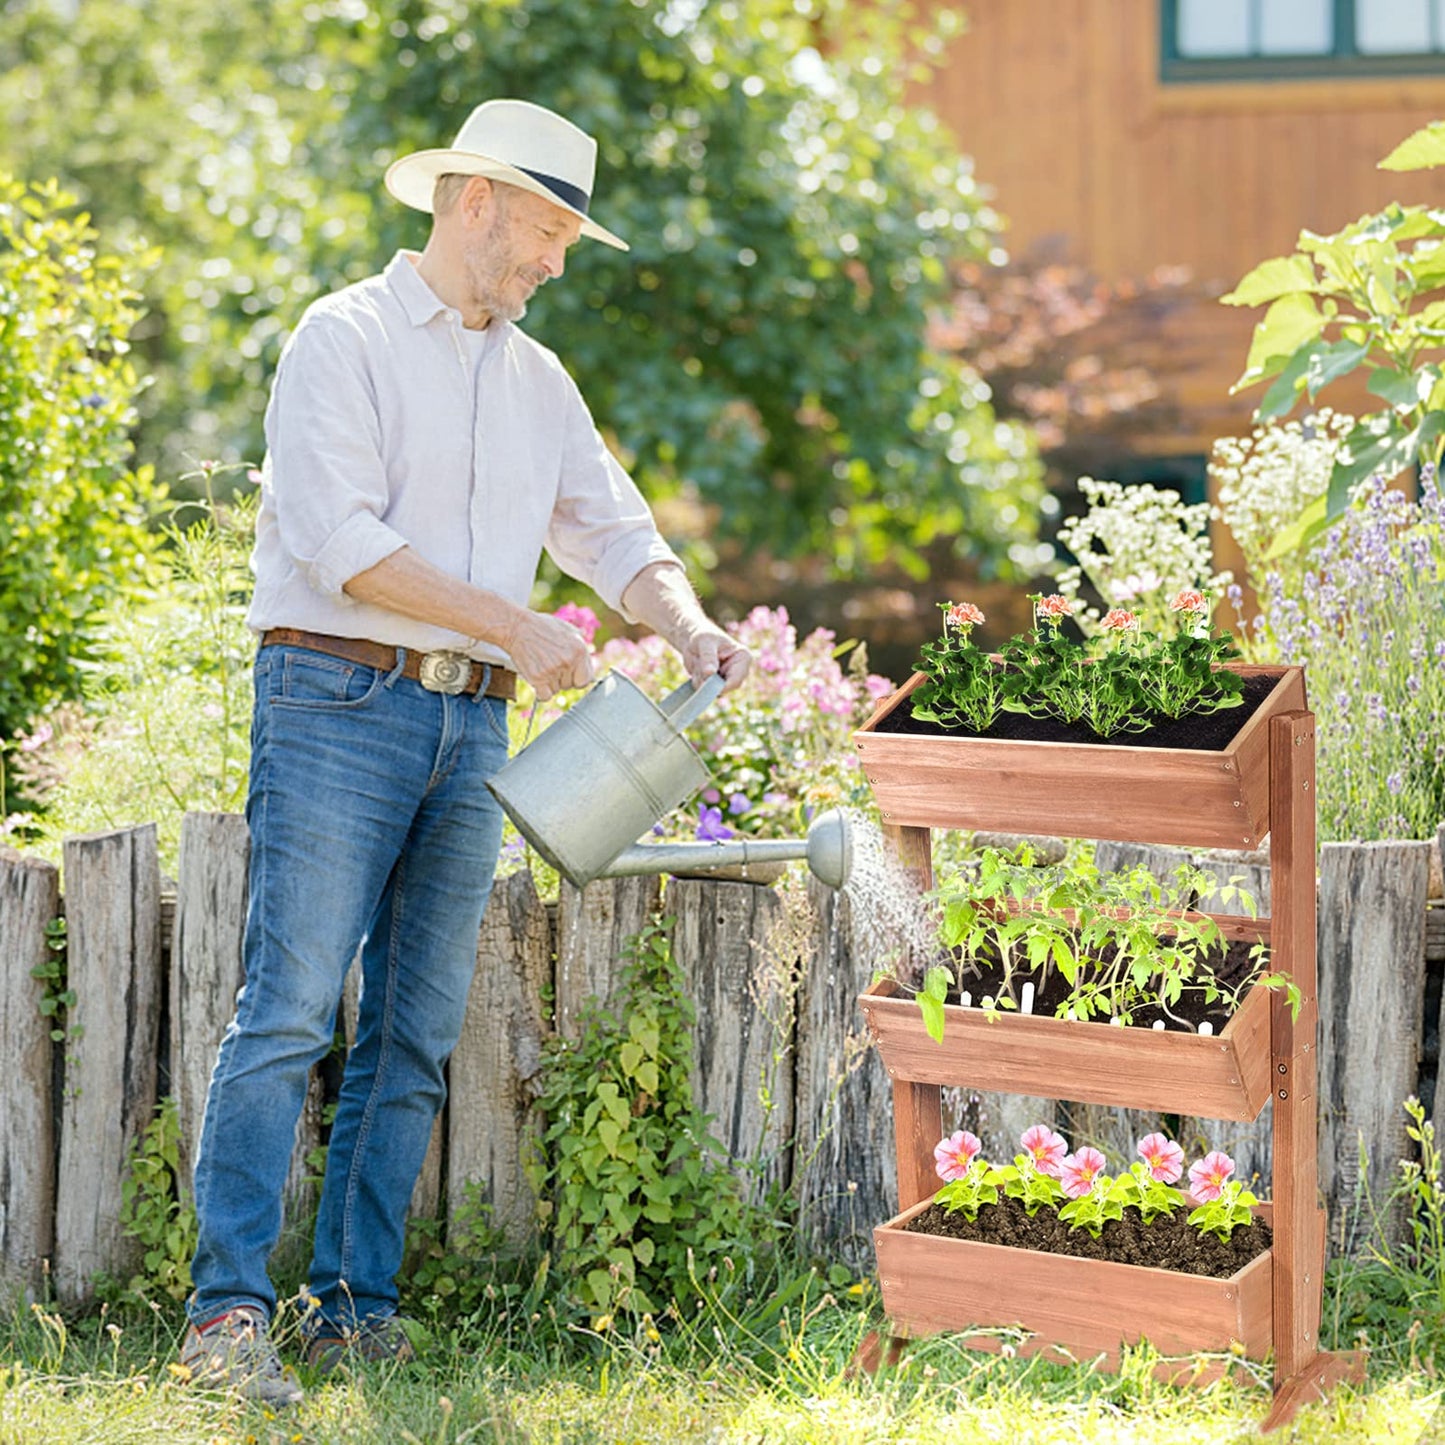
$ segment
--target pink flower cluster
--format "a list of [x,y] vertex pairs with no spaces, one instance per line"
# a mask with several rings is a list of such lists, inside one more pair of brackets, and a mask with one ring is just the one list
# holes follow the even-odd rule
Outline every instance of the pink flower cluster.
[[[1015,1162],[1020,1169],[1055,1179],[1068,1199],[1079,1199],[1112,1182],[1106,1174],[1107,1161],[1100,1151],[1086,1145],[1071,1153],[1064,1137],[1042,1122],[1025,1130],[1020,1139],[1021,1152]],[[978,1161],[985,1170],[990,1166],[980,1158],[982,1143],[973,1133],[961,1129],[939,1141],[934,1151],[936,1171],[946,1183],[963,1179]],[[1151,1181],[1173,1186],[1184,1174],[1184,1152],[1179,1145],[1156,1131],[1138,1141],[1137,1152]],[[1190,1194],[1198,1204],[1219,1200],[1236,1167],[1230,1156],[1216,1149],[1189,1167]]]

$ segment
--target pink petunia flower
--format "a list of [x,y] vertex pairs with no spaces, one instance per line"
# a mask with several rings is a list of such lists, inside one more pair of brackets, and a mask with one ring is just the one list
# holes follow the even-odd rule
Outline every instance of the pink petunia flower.
[[938,1142],[934,1152],[936,1171],[946,1183],[962,1179],[981,1150],[981,1142],[976,1136],[966,1130],[960,1130]]
[[1220,1197],[1229,1178],[1235,1171],[1235,1163],[1229,1156],[1221,1151],[1213,1151],[1189,1168],[1190,1192],[1201,1203],[1212,1202]]
[[1140,620],[1137,614],[1122,608],[1115,608],[1108,611],[1099,623],[1101,630],[1113,632],[1137,632],[1140,627]]
[[553,615],[560,620],[568,623],[581,632],[586,643],[590,646],[600,625],[597,615],[588,607],[568,602],[556,609]]
[[1171,611],[1198,614],[1205,612],[1208,607],[1208,602],[1203,593],[1196,589],[1184,589],[1175,594],[1168,604]]
[[1073,608],[1069,600],[1060,594],[1052,594],[1048,596],[1040,597],[1036,604],[1036,613],[1040,618],[1051,621],[1059,621],[1072,614]]
[[973,603],[962,602],[952,604],[945,610],[945,624],[963,631],[967,633],[972,627],[981,624],[985,621],[985,614]]
[[1036,1170],[1042,1174],[1057,1177],[1063,1161],[1068,1153],[1068,1145],[1064,1138],[1044,1124],[1038,1124],[1025,1131],[1020,1141],[1023,1150]]
[[1173,1185],[1180,1177],[1183,1171],[1183,1152],[1180,1146],[1156,1132],[1147,1135],[1138,1142],[1137,1151],[1148,1166],[1150,1175],[1154,1180]]
[[1070,1198],[1079,1199],[1090,1193],[1106,1165],[1105,1157],[1095,1149],[1085,1147],[1063,1160],[1058,1176],[1063,1190]]

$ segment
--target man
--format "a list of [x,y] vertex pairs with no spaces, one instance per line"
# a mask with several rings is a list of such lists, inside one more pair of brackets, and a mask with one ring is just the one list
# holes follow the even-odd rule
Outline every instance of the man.
[[435,217],[424,252],[398,254],[384,272],[313,304],[284,349],[269,404],[250,625],[259,635],[248,821],[252,835],[244,985],[211,1080],[194,1179],[200,1232],[182,1361],[197,1379],[228,1384],[268,1404],[300,1399],[266,1332],[276,1300],[265,1266],[281,1227],[281,1194],[311,1065],[329,1049],[345,969],[361,947],[361,1011],[330,1139],[310,1275],[309,1361],[327,1369],[346,1357],[397,1358],[409,1349],[395,1311],[406,1209],[444,1093],[443,1066],[460,1032],[480,923],[501,841],[502,815],[485,782],[507,759],[506,705],[519,672],[543,699],[593,678],[590,650],[576,628],[527,608],[541,551],[678,648],[695,683],[721,670],[731,688],[747,673],[751,656],[706,617],[637,490],[606,449],[575,386],[554,355],[515,328],[537,286],[562,275],[568,247],[584,235],[625,250],[623,242],[588,217],[597,144],[560,116],[520,100],[492,100],[474,110],[451,149],[404,156],[385,174],[392,196]]

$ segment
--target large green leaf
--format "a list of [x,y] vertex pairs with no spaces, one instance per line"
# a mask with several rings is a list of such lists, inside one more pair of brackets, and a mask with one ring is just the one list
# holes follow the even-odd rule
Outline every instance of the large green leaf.
[[1383,413],[1362,420],[1346,439],[1332,472],[1327,495],[1327,519],[1332,522],[1344,513],[1355,486],[1376,473],[1390,479],[1412,464],[1417,458],[1420,427],[1393,413]]
[[1233,291],[1220,298],[1223,305],[1250,306],[1263,304],[1295,292],[1313,292],[1316,288],[1316,275],[1314,265],[1307,256],[1296,254],[1290,256],[1274,258],[1259,264],[1244,276]]
[[1382,398],[1393,407],[1400,409],[1414,409],[1429,393],[1434,379],[1421,374],[1392,367],[1380,367],[1371,372],[1366,388],[1371,394]]
[[1283,371],[1296,351],[1316,339],[1328,323],[1311,295],[1294,292],[1275,301],[1255,328],[1244,374],[1234,386],[1235,391]]
[[1310,396],[1313,400],[1325,386],[1353,370],[1365,359],[1371,349],[1368,341],[1340,340],[1318,346],[1311,352],[1306,374],[1306,380]]
[[1293,523],[1278,533],[1265,555],[1265,561],[1272,561],[1301,549],[1306,549],[1333,525],[1333,520],[1327,514],[1325,497],[1318,497],[1307,505]]
[[1415,247],[1413,252],[1404,258],[1403,264],[1413,279],[1417,294],[1433,290],[1445,284],[1445,240],[1432,246],[1422,245]]
[[1445,121],[1436,121],[1415,132],[1398,145],[1379,164],[1379,168],[1394,171],[1420,170],[1445,165]]

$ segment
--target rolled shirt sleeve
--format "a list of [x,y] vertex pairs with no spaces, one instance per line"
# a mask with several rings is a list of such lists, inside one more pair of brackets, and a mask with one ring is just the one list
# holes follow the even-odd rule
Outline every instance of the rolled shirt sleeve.
[[285,479],[285,485],[274,488],[275,521],[284,547],[312,589],[345,604],[344,584],[406,545],[406,539],[382,520],[388,508],[389,489],[373,383],[365,367],[361,336],[351,333],[347,322],[324,313],[309,316],[295,332],[280,363],[266,419],[269,472]]

